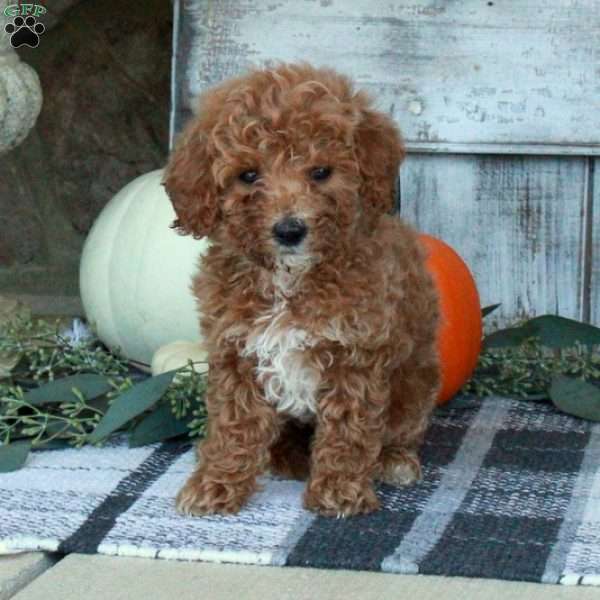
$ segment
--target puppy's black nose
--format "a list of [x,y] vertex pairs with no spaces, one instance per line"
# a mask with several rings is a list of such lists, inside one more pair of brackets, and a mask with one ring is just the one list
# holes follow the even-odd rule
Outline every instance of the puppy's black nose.
[[294,246],[299,244],[306,236],[308,229],[305,223],[301,219],[294,217],[287,217],[277,222],[273,227],[273,234],[277,242],[285,246]]

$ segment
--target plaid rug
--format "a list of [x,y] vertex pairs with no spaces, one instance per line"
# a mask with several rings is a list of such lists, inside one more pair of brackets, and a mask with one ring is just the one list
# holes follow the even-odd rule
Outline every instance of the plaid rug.
[[600,426],[558,413],[551,406],[498,398],[491,398],[436,412],[423,449],[424,477],[420,484],[400,490],[383,484],[377,489],[383,508],[374,514],[344,519],[323,518],[303,510],[301,502],[303,483],[264,478],[264,488],[238,516],[185,518],[173,511],[173,498],[193,467],[195,458],[189,444],[169,443],[130,450],[122,439],[102,448],[88,448],[34,453],[23,470],[0,476],[0,553],[41,550],[226,562],[481,577],[554,583],[600,585]]

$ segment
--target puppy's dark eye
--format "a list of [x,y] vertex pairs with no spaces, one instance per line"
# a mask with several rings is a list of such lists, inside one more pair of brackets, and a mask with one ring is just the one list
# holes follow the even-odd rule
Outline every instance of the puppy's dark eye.
[[323,181],[327,179],[331,176],[332,170],[330,167],[317,167],[312,169],[310,173],[310,177],[315,181]]
[[243,172],[239,175],[239,179],[243,182],[247,184],[252,184],[256,182],[259,177],[258,171],[254,170],[248,170]]

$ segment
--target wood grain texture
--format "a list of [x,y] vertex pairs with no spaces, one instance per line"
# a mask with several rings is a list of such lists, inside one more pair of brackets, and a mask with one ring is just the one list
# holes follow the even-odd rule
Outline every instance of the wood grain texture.
[[490,319],[491,324],[505,325],[517,319],[548,313],[579,319],[583,317],[583,296],[584,272],[586,159],[559,157],[442,156],[416,155],[408,158],[401,170],[401,215],[423,231],[440,237],[452,245],[471,267],[479,288],[483,305],[503,303]]
[[590,301],[590,321],[600,326],[600,159],[590,159],[589,164],[587,196],[589,199],[589,207],[587,213],[590,222],[589,227],[590,242],[588,250],[589,274],[588,290]]
[[177,84],[183,90],[174,125],[177,131],[188,116],[195,96],[204,89],[251,66],[274,60],[292,61],[303,60],[334,67],[351,76],[377,98],[379,108],[391,113],[402,125],[410,150],[425,151],[600,155],[598,136],[600,129],[600,3],[596,0],[575,0],[551,2],[544,0],[506,0],[493,2],[478,0],[414,0],[399,2],[372,0],[183,0],[181,48],[186,48]]
[[340,69],[372,93],[379,108],[393,115],[403,130],[410,156],[401,172],[402,215],[423,230],[438,235],[454,245],[472,267],[481,291],[483,304],[503,303],[490,320],[498,326],[546,312],[600,323],[600,162],[589,157],[600,156],[600,2],[596,0],[494,0],[410,0],[394,2],[375,0],[176,0],[180,7],[174,90],[173,132],[179,130],[192,113],[199,92],[252,66],[274,61],[306,61]]

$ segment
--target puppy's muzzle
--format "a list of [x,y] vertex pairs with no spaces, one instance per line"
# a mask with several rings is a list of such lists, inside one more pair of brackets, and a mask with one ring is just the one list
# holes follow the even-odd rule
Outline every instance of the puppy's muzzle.
[[306,224],[303,220],[296,217],[286,217],[274,224],[272,231],[274,237],[278,244],[288,247],[298,246],[308,233],[308,228]]

